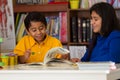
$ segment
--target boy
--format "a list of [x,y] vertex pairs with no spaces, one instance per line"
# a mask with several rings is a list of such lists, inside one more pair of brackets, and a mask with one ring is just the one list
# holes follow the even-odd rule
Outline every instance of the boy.
[[[46,32],[47,27],[47,23],[45,17],[39,12],[29,12],[24,21],[25,27],[28,34],[29,35],[24,36],[19,42],[16,46],[14,50],[14,53],[18,55],[19,56],[18,58],[20,63],[24,63],[37,62],[43,62],[44,58],[45,54],[46,56],[47,51],[51,49],[51,48],[58,47],[62,47],[62,46],[61,42],[57,39],[48,35]],[[61,55],[57,55],[57,58],[61,58],[63,56]]]

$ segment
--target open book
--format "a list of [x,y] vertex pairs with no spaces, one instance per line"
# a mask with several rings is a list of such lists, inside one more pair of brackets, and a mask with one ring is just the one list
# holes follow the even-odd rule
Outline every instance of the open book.
[[57,47],[50,49],[45,56],[43,63],[44,64],[45,64],[51,61],[64,61],[61,59],[56,58],[56,55],[61,55],[70,53],[68,52],[70,51],[66,49],[61,47]]
[[71,62],[71,61],[60,58],[56,58],[57,53],[58,54],[65,55],[63,54],[68,54],[70,51],[64,48],[60,47],[56,47],[51,49],[46,53],[43,63],[39,62],[36,62],[24,64],[18,66],[19,69],[72,69],[77,68],[72,66],[76,66],[75,63]]

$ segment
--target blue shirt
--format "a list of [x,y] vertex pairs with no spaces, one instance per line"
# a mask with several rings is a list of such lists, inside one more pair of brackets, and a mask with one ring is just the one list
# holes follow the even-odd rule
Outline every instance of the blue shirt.
[[[95,62],[100,61],[98,62],[105,61],[112,61],[116,63],[120,63],[120,31],[113,31],[113,33],[112,31],[108,37],[104,37],[100,35],[97,37],[97,41],[96,45],[93,50],[91,55],[90,60],[91,62]],[[87,61],[88,51],[86,51],[86,52],[82,59],[80,60],[83,61]]]

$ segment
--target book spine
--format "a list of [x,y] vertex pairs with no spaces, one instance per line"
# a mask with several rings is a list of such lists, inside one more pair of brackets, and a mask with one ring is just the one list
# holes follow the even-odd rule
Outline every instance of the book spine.
[[82,32],[82,42],[86,42],[86,19],[84,18],[82,18],[82,24],[81,22]]
[[81,43],[81,19],[82,18],[78,17],[78,42]]
[[72,33],[71,37],[71,41],[74,42],[78,42],[78,22],[76,21],[78,21],[76,16],[72,16],[74,17],[71,17],[71,33]]
[[58,40],[59,38],[59,17],[58,16],[54,16],[53,19],[53,23],[52,24],[54,25],[51,25],[51,31],[52,29],[51,34],[52,36],[57,38]]
[[89,42],[91,33],[90,30],[91,26],[90,25],[90,19],[88,17],[86,20],[86,41]]
[[60,39],[62,43],[66,43],[68,41],[67,38],[67,12],[60,12],[59,16],[60,14]]

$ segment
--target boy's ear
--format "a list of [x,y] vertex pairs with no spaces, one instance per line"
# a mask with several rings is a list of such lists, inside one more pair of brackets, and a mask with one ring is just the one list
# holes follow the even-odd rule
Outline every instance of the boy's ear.
[[26,29],[25,29],[27,34],[29,35],[30,34],[28,30]]

